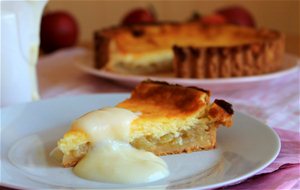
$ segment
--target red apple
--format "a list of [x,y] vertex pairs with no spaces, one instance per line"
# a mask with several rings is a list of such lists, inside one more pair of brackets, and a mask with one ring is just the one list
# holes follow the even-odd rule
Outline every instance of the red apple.
[[227,21],[225,17],[219,14],[213,14],[211,15],[204,16],[201,18],[201,22],[205,24],[212,25],[219,25],[227,23]]
[[225,17],[228,22],[229,23],[242,26],[255,27],[256,25],[255,21],[253,17],[249,11],[242,7],[238,6],[229,6],[231,7],[222,8],[218,10],[216,10],[216,13],[221,15]]
[[122,21],[122,25],[138,24],[143,23],[152,23],[156,22],[156,17],[154,13],[148,9],[142,8],[137,8],[133,10],[126,14]]
[[56,11],[54,12],[50,12],[43,15],[41,23],[41,34],[40,32],[41,46],[42,50],[46,53],[49,53],[62,48],[70,47],[76,44],[78,36],[79,31],[77,23],[74,17],[70,14],[64,11]]

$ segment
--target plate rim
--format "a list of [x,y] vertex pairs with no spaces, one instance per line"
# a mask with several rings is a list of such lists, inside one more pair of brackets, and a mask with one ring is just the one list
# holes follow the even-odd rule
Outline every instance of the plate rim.
[[[281,141],[279,136],[273,128],[269,127],[269,126],[253,116],[239,111],[236,111],[238,114],[244,116],[242,117],[247,117],[259,123],[264,126],[264,128],[268,130],[268,132],[272,133],[272,136],[276,138],[275,139],[274,143],[276,144],[276,150],[273,154],[269,160],[261,164],[257,168],[250,172],[244,174],[236,178],[231,179],[224,182],[221,182],[204,186],[193,187],[190,189],[207,189],[221,187],[225,187],[229,185],[233,185],[249,178],[265,168],[269,165],[276,159],[280,152],[281,148]],[[1,108],[1,116],[6,110],[13,109],[18,109],[19,106],[25,106],[28,104],[38,104],[40,103],[51,104],[51,102],[56,101],[59,99],[63,100],[64,99],[71,99],[69,98],[71,97],[57,97],[59,98],[55,98],[26,103]],[[101,96],[127,96],[131,94],[129,93],[102,93],[98,94],[92,94],[84,95],[72,96],[71,98],[74,98],[85,99],[91,97],[97,97],[101,98]],[[1,186],[12,188],[15,188],[26,189],[26,187],[12,184],[6,183],[1,179]],[[2,125],[1,121],[0,130],[1,136],[6,127]]]
[[[300,58],[293,54],[285,53],[285,59],[292,59],[293,63],[288,67],[275,72],[259,75],[239,77],[219,78],[205,79],[201,79],[181,78],[171,77],[144,75],[125,74],[112,72],[104,69],[97,69],[91,66],[93,53],[91,51],[87,51],[85,54],[78,56],[78,58],[74,60],[75,66],[79,69],[87,73],[100,77],[118,81],[125,80],[137,83],[147,78],[155,80],[159,80],[172,81],[172,83],[201,83],[201,85],[226,84],[230,84],[234,83],[238,84],[243,83],[248,83],[260,81],[264,81],[282,77],[297,71],[300,70]],[[83,61],[83,59],[88,57],[87,61]]]
[[[253,171],[243,175],[238,178],[235,178],[231,180],[225,182],[227,185],[224,185],[225,189],[227,186],[235,185],[235,183],[237,184],[243,181],[248,179],[248,178],[253,176],[260,171],[261,171],[271,164],[278,156],[281,150],[282,145],[281,144],[281,140],[279,136],[275,130],[271,127],[264,123],[260,120],[251,115],[238,111],[234,111],[245,117],[247,117],[252,119],[261,124],[275,137],[276,143],[277,148],[275,153],[274,154],[271,159],[264,163],[259,167],[255,170],[253,170]],[[211,186],[213,187],[208,187],[210,190],[210,188],[214,188],[223,187],[223,186]]]

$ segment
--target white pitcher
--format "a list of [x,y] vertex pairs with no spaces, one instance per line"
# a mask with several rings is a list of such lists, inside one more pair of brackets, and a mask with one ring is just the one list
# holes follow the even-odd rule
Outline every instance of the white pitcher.
[[1,106],[5,106],[39,99],[36,71],[36,66],[40,40],[40,24],[43,11],[48,0],[25,0],[21,1],[7,0],[5,1],[1,1]]

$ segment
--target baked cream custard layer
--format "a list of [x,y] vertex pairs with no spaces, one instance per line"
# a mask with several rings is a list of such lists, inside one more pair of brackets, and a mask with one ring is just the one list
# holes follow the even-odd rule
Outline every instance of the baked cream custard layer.
[[130,97],[112,108],[105,108],[88,113],[73,122],[70,129],[58,143],[58,150],[63,153],[62,165],[66,167],[74,167],[73,171],[78,176],[92,180],[120,183],[140,183],[154,181],[165,177],[169,174],[166,163],[157,156],[212,149],[216,147],[216,130],[221,125],[229,127],[232,125],[232,119],[233,111],[230,104],[223,100],[216,100],[210,104],[210,92],[205,90],[193,87],[184,87],[177,85],[172,85],[162,82],[144,81],[135,88]]

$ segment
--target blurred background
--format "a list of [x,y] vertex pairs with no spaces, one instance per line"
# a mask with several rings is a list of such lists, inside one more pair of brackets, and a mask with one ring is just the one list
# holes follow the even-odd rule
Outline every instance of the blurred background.
[[184,21],[191,17],[194,12],[198,12],[201,15],[210,15],[219,9],[228,7],[234,5],[238,5],[243,7],[251,13],[255,21],[258,28],[263,27],[278,30],[284,33],[287,41],[286,46],[287,52],[300,55],[300,41],[299,37],[300,31],[300,0],[266,0],[238,1],[226,0],[218,1],[214,0],[206,1],[201,0],[199,1],[112,1],[94,0],[90,1],[74,0],[50,0],[47,5],[45,13],[49,12],[61,10],[65,11],[71,14],[77,22],[79,30],[77,44],[90,46],[92,43],[93,37],[93,33],[95,30],[114,25],[118,25],[129,11],[139,7],[147,8],[151,6],[155,11],[156,16],[159,21],[169,20],[174,21]]

